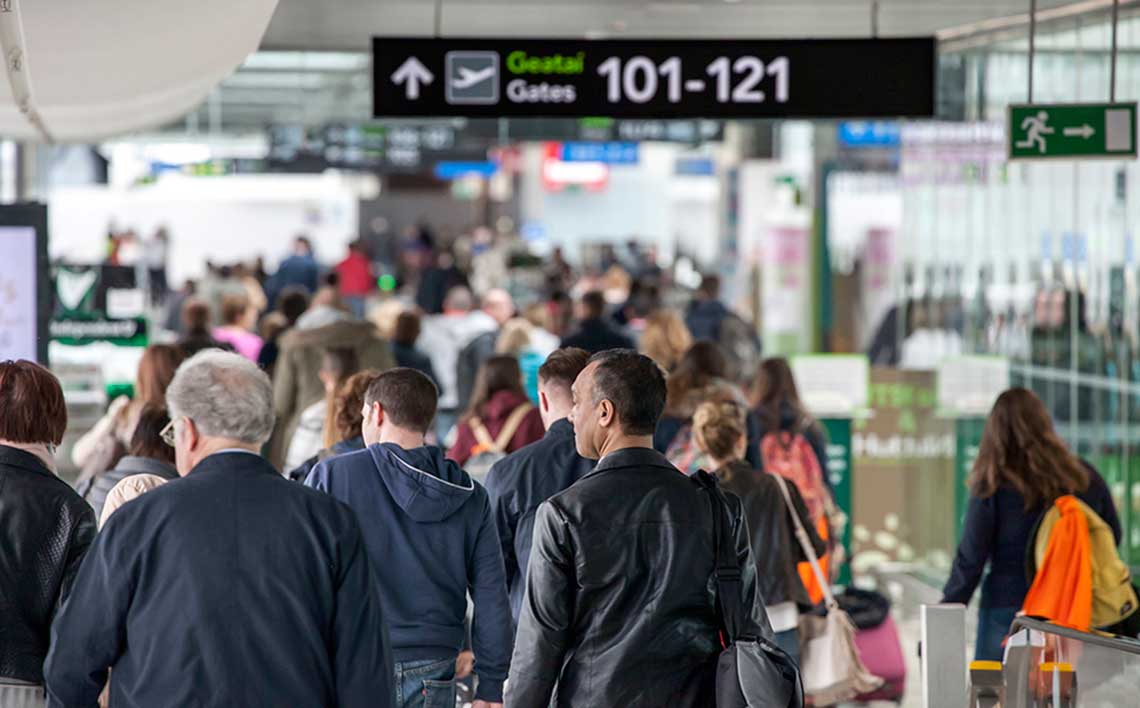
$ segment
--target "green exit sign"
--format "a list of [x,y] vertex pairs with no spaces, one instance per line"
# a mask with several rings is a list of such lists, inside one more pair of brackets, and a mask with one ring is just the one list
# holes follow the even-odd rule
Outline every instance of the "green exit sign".
[[1008,145],[1010,159],[1091,158],[1135,158],[1137,154],[1137,103],[1066,104],[1019,104],[1009,106]]

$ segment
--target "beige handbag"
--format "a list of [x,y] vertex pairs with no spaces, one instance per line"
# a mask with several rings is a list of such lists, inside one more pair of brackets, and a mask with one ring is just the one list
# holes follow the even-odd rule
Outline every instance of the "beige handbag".
[[838,605],[825,578],[814,550],[792,502],[784,478],[773,474],[778,483],[795,527],[796,536],[823,592],[827,613],[825,617],[806,615],[800,617],[801,673],[805,694],[814,706],[828,706],[850,700],[861,694],[875,690],[882,685],[883,680],[869,673],[860,659],[854,642],[855,628],[847,614]]

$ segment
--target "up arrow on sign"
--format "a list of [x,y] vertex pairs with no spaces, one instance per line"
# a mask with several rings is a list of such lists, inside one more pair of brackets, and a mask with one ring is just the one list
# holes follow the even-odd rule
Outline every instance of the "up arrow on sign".
[[420,93],[420,84],[430,85],[434,81],[434,76],[415,56],[411,56],[399,66],[391,76],[391,80],[397,85],[404,84],[406,99],[411,100],[418,100]]
[[1137,103],[1077,104],[1030,104],[1010,105],[1008,115],[1008,153],[1011,160],[1030,159],[1084,159],[1093,158],[1132,159],[1137,156]]

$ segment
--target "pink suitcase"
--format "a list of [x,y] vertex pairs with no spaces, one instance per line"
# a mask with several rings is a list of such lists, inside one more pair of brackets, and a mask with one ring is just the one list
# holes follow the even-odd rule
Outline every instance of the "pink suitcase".
[[901,702],[905,690],[906,668],[897,628],[891,616],[887,614],[886,619],[876,627],[858,630],[855,637],[855,645],[863,662],[870,673],[883,679],[884,685],[876,690],[858,697],[856,701],[890,701]]

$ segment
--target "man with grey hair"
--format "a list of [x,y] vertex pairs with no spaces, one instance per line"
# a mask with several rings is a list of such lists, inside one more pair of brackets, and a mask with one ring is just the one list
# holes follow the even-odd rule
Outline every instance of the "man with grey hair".
[[273,430],[272,391],[268,378],[254,364],[237,355],[211,349],[183,362],[166,393],[172,421],[163,438],[175,448],[179,479],[126,504],[112,516],[96,540],[52,629],[52,644],[44,669],[50,706],[94,706],[111,667],[110,705],[136,708],[163,705],[234,706],[242,705],[389,706],[395,693],[388,635],[357,521],[350,509],[332,498],[286,480],[257,453]]

